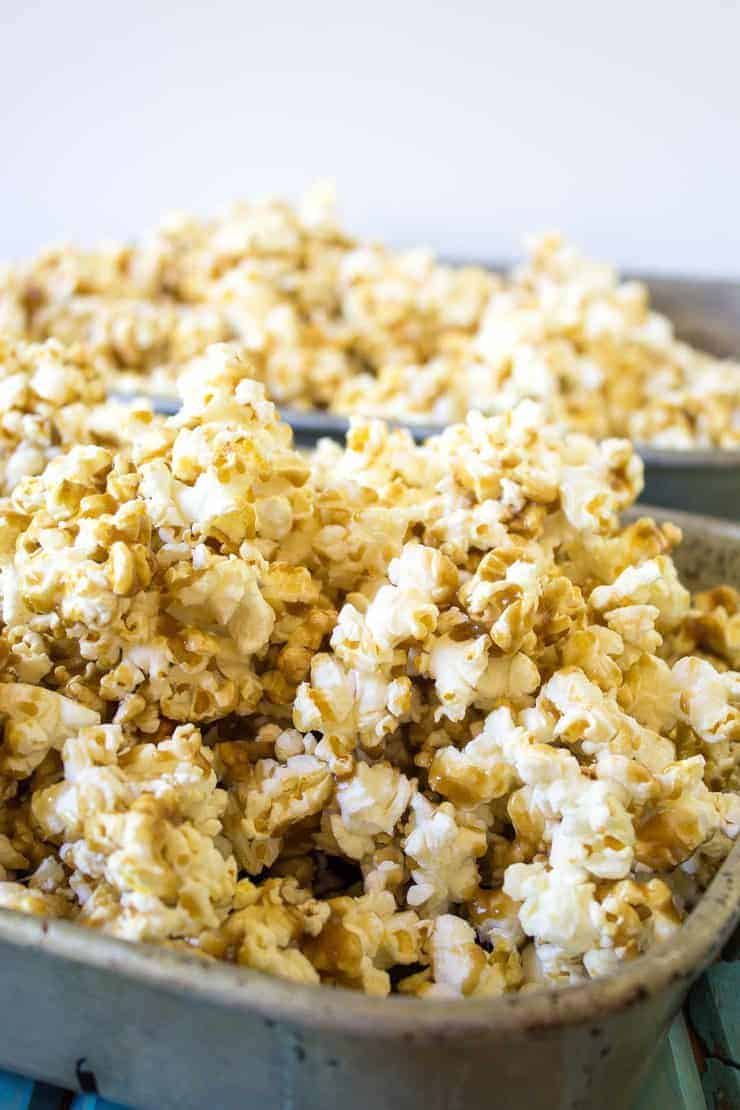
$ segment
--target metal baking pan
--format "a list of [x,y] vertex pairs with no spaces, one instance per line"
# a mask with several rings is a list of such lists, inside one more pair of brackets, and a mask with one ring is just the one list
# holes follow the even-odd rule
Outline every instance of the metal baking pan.
[[[670,450],[635,444],[645,464],[645,487],[641,500],[653,505],[740,520],[740,450]],[[694,345],[721,357],[740,357],[740,281],[632,274],[648,286],[653,306],[672,320],[679,336]],[[282,418],[293,427],[297,444],[311,447],[321,436],[343,440],[348,424],[347,418],[316,410],[282,408]],[[438,425],[408,423],[408,427],[418,442],[442,430]],[[176,412],[180,404],[174,397],[149,397],[158,412],[171,413]],[[506,269],[500,264],[480,263],[496,270]]]
[[[678,1014],[643,1084],[631,1110],[659,1110],[664,1107],[673,1110],[708,1110],[702,1089],[702,1080],[692,1046],[691,1037],[683,1015]],[[78,1094],[0,1070],[0,1109],[5,1110],[127,1110],[120,1104],[115,1104],[94,1093]],[[710,1097],[725,1098],[725,1105],[739,1105],[731,1101],[732,1092],[740,1091],[740,1080],[734,1081],[734,1066],[711,1057],[701,1072],[707,1087],[711,1068],[711,1088],[707,1089]],[[713,965],[710,971],[734,966],[720,963]],[[703,986],[704,976],[693,990]],[[719,1018],[719,1013],[713,1009],[714,1017]]]
[[[626,1110],[692,982],[716,956],[740,919],[740,842],[677,936],[607,978],[553,991],[541,990],[489,1000],[452,1002],[393,997],[381,1000],[338,989],[294,985],[254,972],[153,947],[129,945],[76,925],[0,911],[0,1066],[74,1089],[82,1083],[114,1101],[153,1110],[187,1110],[209,1106],[222,1110],[258,1106],[263,1110],[317,1110],[345,1104],[359,1110],[446,1110],[525,1106],[530,1110]],[[656,518],[677,520],[685,534],[676,559],[687,583],[696,589],[724,580],[740,585],[740,526],[705,518],[655,512]]]

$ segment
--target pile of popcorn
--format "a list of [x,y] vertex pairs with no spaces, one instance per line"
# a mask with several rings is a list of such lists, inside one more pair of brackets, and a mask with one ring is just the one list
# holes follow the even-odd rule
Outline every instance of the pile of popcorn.
[[279,200],[241,204],[211,221],[177,214],[137,245],[84,250],[72,246],[47,250],[33,261],[0,271],[0,333],[34,342],[52,338],[86,351],[115,389],[173,395],[182,363],[219,341],[239,341],[249,353],[253,373],[277,404],[435,424],[464,420],[471,406],[487,414],[504,412],[526,398],[540,403],[548,420],[598,438],[618,435],[663,448],[740,447],[740,365],[713,357],[676,340],[670,320],[650,309],[647,291],[639,282],[620,283],[611,267],[594,263],[553,235],[531,241],[529,260],[504,277],[476,267],[444,266],[425,250],[398,251],[350,237],[337,223],[332,188],[319,184],[295,210]]
[[680,531],[645,518],[622,528],[618,519],[641,489],[641,464],[627,441],[563,434],[531,400],[497,416],[472,415],[422,446],[379,421],[354,421],[345,447],[324,441],[308,459],[296,450],[256,374],[249,349],[216,344],[180,372],[184,406],[168,420],[140,407],[125,421],[100,417],[95,361],[50,341],[3,348],[4,430],[0,511],[0,907],[73,920],[128,940],[150,941],[299,981],[439,998],[482,996],[603,975],[674,932],[726,855],[740,827],[738,752],[740,730],[740,596],[727,586],[690,598],[670,558]]

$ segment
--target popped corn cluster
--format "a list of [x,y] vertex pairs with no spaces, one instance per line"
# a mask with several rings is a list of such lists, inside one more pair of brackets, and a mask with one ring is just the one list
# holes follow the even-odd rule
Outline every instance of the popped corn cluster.
[[41,681],[101,713],[115,705],[115,723],[127,722],[152,735],[164,720],[200,722],[289,702],[306,669],[299,646],[317,644],[335,619],[331,603],[304,563],[301,532],[313,526],[308,464],[292,449],[290,428],[280,423],[261,386],[246,378],[247,364],[230,348],[215,346],[191,372],[195,383],[176,419],[140,421],[137,437],[123,451],[95,444],[76,446],[52,459],[41,475],[20,480],[0,509],[4,540],[2,557],[3,627],[0,637],[7,675],[17,681]]
[[363,413],[403,420],[442,424],[464,419],[471,406],[487,413],[503,412],[523,399],[535,399],[544,406],[549,419],[596,437],[627,436],[635,442],[666,448],[718,447],[737,448],[740,444],[740,364],[709,355],[677,340],[670,320],[651,309],[647,288],[637,281],[620,282],[613,268],[589,260],[555,234],[530,240],[530,256],[493,291],[475,332],[420,364],[388,359],[378,372],[361,374],[345,382],[333,403],[338,412]]
[[337,224],[331,188],[317,185],[296,209],[277,200],[239,205],[211,221],[175,215],[137,245],[84,250],[71,246],[47,250],[33,261],[0,273],[0,331],[36,342],[51,337],[86,349],[115,389],[174,394],[181,364],[217,341],[239,341],[248,349],[254,373],[276,403],[442,425],[465,419],[471,406],[486,413],[503,412],[525,398],[539,401],[550,420],[599,438],[616,435],[664,448],[740,447],[740,365],[710,356],[676,340],[670,321],[650,308],[646,287],[636,282],[619,282],[612,268],[590,261],[553,234],[531,241],[529,259],[503,278],[480,268],[444,266],[425,250],[398,251],[352,238]]
[[[531,400],[492,418],[476,413],[423,445],[378,421],[356,421],[344,447],[324,441],[309,459],[297,452],[243,349],[216,344],[182,371],[183,409],[170,420],[137,410],[134,434],[71,443],[55,433],[31,468],[6,469],[7,495],[0,502],[0,907],[73,920],[126,939],[151,941],[303,982],[444,998],[482,996],[602,975],[674,932],[727,853],[740,825],[738,750],[740,728],[740,598],[729,586],[689,597],[670,557],[681,533],[646,518],[623,528],[618,517],[640,491],[643,470],[627,441],[563,434]],[[45,388],[46,377],[84,375],[74,356],[48,344],[17,349],[14,366],[41,427],[63,427],[64,392]]]
[[152,419],[150,410],[140,403],[128,404],[106,399],[105,376],[100,366],[81,348],[64,348],[56,339],[38,343],[10,340],[0,334],[0,495],[9,494],[23,477],[41,474],[49,460],[71,446],[82,443],[108,444],[122,450],[138,433],[140,422]]
[[497,278],[478,267],[443,267],[425,250],[394,252],[377,243],[357,243],[337,225],[332,187],[319,183],[296,210],[279,200],[238,204],[222,216],[207,221],[180,214],[171,216],[148,238],[136,245],[84,250],[71,246],[47,250],[32,262],[0,273],[0,330],[35,339],[53,338],[87,347],[108,369],[109,380],[115,387],[173,394],[182,363],[215,342],[238,339],[249,351],[253,375],[265,383],[272,399],[281,404],[328,407],[341,383],[365,370],[376,372],[387,362],[425,362],[476,330]]

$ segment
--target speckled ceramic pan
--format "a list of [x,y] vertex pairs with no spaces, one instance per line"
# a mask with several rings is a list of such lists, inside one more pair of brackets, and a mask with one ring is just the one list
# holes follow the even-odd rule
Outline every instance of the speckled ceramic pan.
[[[70,1087],[96,1083],[102,1095],[125,1104],[164,1110],[259,1108],[263,1110],[454,1110],[458,1108],[549,1110],[628,1110],[634,1091],[691,984],[724,945],[740,918],[740,842],[687,922],[672,940],[605,979],[554,991],[539,990],[492,1000],[449,1002],[403,998],[374,999],[346,991],[293,985],[261,974],[156,948],[131,946],[66,922],[49,922],[0,910],[0,1066]],[[740,526],[671,513],[686,535],[676,556],[686,583],[695,588],[726,580],[740,585]]]

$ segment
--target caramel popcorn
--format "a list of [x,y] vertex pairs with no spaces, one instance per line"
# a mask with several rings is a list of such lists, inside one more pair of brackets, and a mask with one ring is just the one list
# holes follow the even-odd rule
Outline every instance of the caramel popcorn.
[[[24,477],[40,474],[50,459],[77,443],[100,442],[104,439],[106,416],[113,411],[125,420],[126,410],[122,405],[105,405],[105,376],[100,365],[82,349],[67,349],[55,340],[39,343],[15,342],[0,334],[0,494],[9,494]],[[123,442],[126,430],[111,424],[109,434],[114,442]]]
[[[441,999],[481,997],[606,974],[675,932],[740,832],[737,595],[726,586],[691,597],[670,557],[681,532],[645,518],[623,528],[618,518],[641,490],[642,466],[626,440],[563,432],[532,399],[492,416],[475,413],[422,444],[378,421],[354,420],[345,446],[323,442],[309,458],[299,453],[254,373],[246,346],[218,344],[180,368],[183,409],[167,421],[137,408],[128,425],[84,400],[81,443],[55,442],[34,471],[19,476],[0,505],[0,907],[69,919],[128,940],[152,941],[303,983]],[[194,298],[210,262],[197,230],[182,224],[159,261],[112,253],[100,271],[92,258],[46,259],[43,291],[116,289],[129,298],[133,282],[165,283]],[[429,281],[429,313],[454,277],[432,279],[421,260],[401,266],[388,288],[365,282],[381,263],[373,253],[352,263],[338,258],[371,359],[376,311],[399,349],[417,339],[402,308],[408,284]],[[278,260],[298,247],[290,219],[278,208],[268,230],[253,214],[221,241],[223,279],[251,243]],[[49,341],[22,349],[30,381],[36,364],[75,365],[62,348]],[[444,318],[456,334],[469,327],[479,301],[468,289],[468,300]],[[309,215],[328,251],[344,247],[320,206]],[[188,274],[179,288],[177,259],[189,251]],[[301,295],[322,301],[307,279]]]
[[[345,449],[322,443],[313,461],[320,498],[344,489],[354,500],[356,519],[384,504],[394,530],[404,521],[406,540],[381,577],[369,559],[367,576],[340,610],[328,653],[317,655],[295,701],[294,724],[317,737],[315,752],[341,781],[358,766],[393,764],[417,785],[397,838],[404,859],[393,858],[397,899],[436,922],[426,947],[426,967],[398,984],[405,993],[453,995],[494,992],[542,981],[557,983],[606,972],[677,928],[688,904],[672,892],[675,871],[708,876],[730,846],[738,800],[732,790],[736,745],[736,674],[673,651],[697,625],[696,611],[669,555],[681,536],[675,528],[643,520],[620,530],[617,514],[633,500],[641,485],[640,465],[625,442],[560,435],[543,420],[542,409],[525,402],[512,412],[487,419],[478,415],[415,448],[406,433],[359,421],[352,426]],[[352,839],[337,813],[329,819],[339,851],[362,861],[365,887],[377,878],[367,837]],[[717,615],[713,641],[722,652],[731,634],[728,619]],[[412,686],[394,709],[389,690],[400,681]],[[382,848],[390,830],[375,828],[375,845]],[[501,900],[486,917],[484,894]]]
[[[3,618],[8,678],[24,678],[31,640],[38,674],[49,685],[103,712],[112,705],[117,721],[154,733],[163,717],[178,721],[207,721],[256,709],[262,698],[279,708],[308,670],[307,660],[278,654],[320,614],[334,613],[308,568],[296,565],[296,550],[281,558],[283,544],[298,544],[298,533],[312,521],[307,465],[291,447],[289,429],[279,423],[261,388],[244,377],[248,368],[230,348],[212,348],[178,418],[157,425],[124,452],[96,445],[76,446],[52,459],[42,475],[19,482],[2,511],[15,538],[2,566]],[[263,684],[258,672],[284,678],[282,688]],[[320,643],[326,622],[317,624]]]
[[351,237],[337,223],[332,187],[319,183],[296,208],[276,199],[240,204],[210,220],[175,213],[137,243],[87,250],[71,245],[47,249],[32,261],[0,271],[0,329],[14,338],[37,342],[52,338],[86,351],[115,389],[175,395],[182,365],[218,341],[238,341],[248,349],[254,373],[278,404],[444,425],[465,419],[471,407],[489,414],[507,411],[526,398],[543,404],[549,420],[598,438],[621,436],[663,448],[736,447],[740,444],[740,367],[679,343],[668,320],[651,309],[646,288],[638,282],[620,282],[611,268],[588,259],[553,233],[527,241],[528,259],[504,276],[477,267],[443,265],[427,250],[395,250]]
[[51,337],[87,348],[104,364],[117,387],[173,394],[182,363],[219,341],[239,340],[248,348],[256,376],[266,383],[271,397],[279,403],[328,406],[342,383],[370,367],[376,371],[389,360],[424,361],[475,332],[497,278],[479,268],[442,266],[427,251],[394,252],[378,244],[360,244],[337,226],[332,187],[319,183],[296,210],[278,200],[238,204],[217,219],[202,221],[180,214],[172,215],[147,239],[133,246],[84,250],[71,246],[51,249],[0,279],[0,319],[14,335],[38,340]]
[[619,282],[612,268],[590,261],[556,235],[546,235],[528,242],[529,258],[493,287],[474,332],[422,359],[386,358],[379,369],[367,370],[345,380],[331,406],[338,412],[371,414],[405,421],[445,424],[464,419],[471,407],[487,413],[501,412],[528,398],[542,403],[552,421],[595,437],[626,436],[637,442],[663,448],[736,447],[740,444],[740,364],[711,356],[677,340],[669,320],[650,308],[647,289],[638,282]]
[[233,856],[223,854],[215,840],[221,828],[220,820],[226,801],[225,792],[217,788],[211,753],[192,726],[182,726],[158,745],[143,742],[129,747],[120,725],[104,725],[80,730],[63,745],[64,780],[34,794],[31,812],[43,838],[59,845],[59,857],[69,872],[68,883],[81,904],[80,919],[128,939],[157,940],[188,936],[219,924],[233,901],[237,869]]

